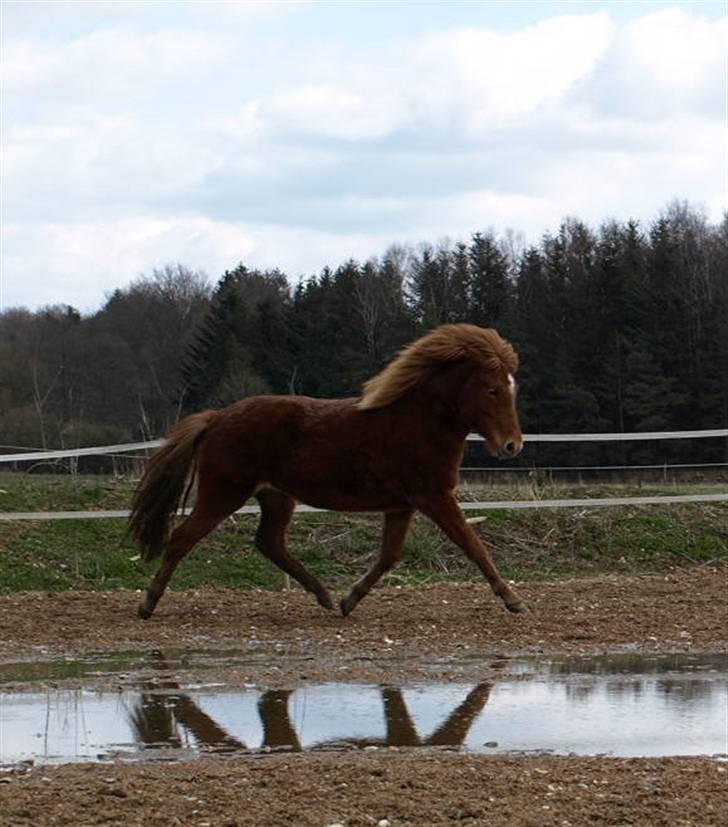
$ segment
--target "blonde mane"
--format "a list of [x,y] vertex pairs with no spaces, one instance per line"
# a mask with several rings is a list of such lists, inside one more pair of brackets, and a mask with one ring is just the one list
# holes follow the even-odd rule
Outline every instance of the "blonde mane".
[[502,366],[511,374],[515,374],[518,366],[518,357],[512,346],[500,337],[494,329],[481,328],[470,324],[449,324],[440,326],[406,347],[379,373],[364,384],[362,397],[357,404],[358,409],[372,409],[384,407],[395,401],[425,378],[435,364],[467,359],[487,370],[493,370]]

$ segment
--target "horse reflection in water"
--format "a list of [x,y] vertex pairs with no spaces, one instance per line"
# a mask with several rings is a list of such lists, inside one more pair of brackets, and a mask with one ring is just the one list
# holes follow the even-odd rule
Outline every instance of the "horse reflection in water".
[[230,734],[200,708],[188,695],[162,695],[143,692],[138,703],[130,712],[130,721],[139,742],[149,748],[184,749],[189,746],[180,735],[180,727],[190,734],[203,749],[216,752],[234,752],[247,750],[245,744]]
[[[193,738],[197,747],[208,752],[249,752],[254,751],[219,724],[185,693],[167,695],[144,691],[130,714],[130,721],[139,742],[150,748],[186,749],[190,745],[180,732]],[[492,682],[484,682],[475,686],[437,729],[427,737],[420,737],[407,706],[402,689],[392,686],[380,687],[386,733],[381,737],[342,738],[313,744],[310,750],[322,750],[336,748],[363,748],[367,746],[444,747],[461,748],[471,727],[486,705],[492,688]],[[294,689],[268,690],[258,698],[257,710],[263,732],[260,750],[304,751],[301,740],[289,713],[289,703]]]
[[[380,578],[400,560],[405,538],[416,510],[430,518],[479,567],[494,593],[512,613],[526,611],[525,604],[499,573],[482,541],[465,519],[456,499],[458,476],[468,432],[481,433],[490,452],[501,459],[513,458],[521,451],[523,440],[516,409],[516,372],[519,360],[512,346],[494,331],[465,323],[440,326],[403,350],[385,369],[365,384],[360,398],[330,400],[293,396],[250,396],[220,411],[207,410],[182,419],[170,432],[164,445],[154,454],[135,492],[128,526],[146,561],[163,558],[137,611],[143,619],[151,617],[178,564],[195,545],[254,495],[259,501],[261,516],[255,539],[257,549],[310,592],[327,610],[335,607],[328,589],[286,548],[286,531],[298,502],[328,510],[385,513],[380,553],[368,572],[355,583],[338,607],[347,616]],[[183,508],[193,481],[198,489],[192,512],[172,531],[172,514]]]

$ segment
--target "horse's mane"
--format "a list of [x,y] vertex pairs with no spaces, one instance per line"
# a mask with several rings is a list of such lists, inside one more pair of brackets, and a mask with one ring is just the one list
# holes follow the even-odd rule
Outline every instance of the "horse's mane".
[[364,384],[362,397],[357,404],[358,409],[381,408],[395,401],[426,377],[435,364],[467,359],[487,370],[493,370],[503,366],[511,375],[517,371],[518,357],[511,344],[502,339],[494,329],[483,328],[469,324],[446,324],[438,327],[406,347],[379,373]]

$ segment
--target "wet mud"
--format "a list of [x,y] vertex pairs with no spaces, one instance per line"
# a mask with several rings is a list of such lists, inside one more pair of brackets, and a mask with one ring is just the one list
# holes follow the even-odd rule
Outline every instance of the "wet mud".
[[[722,738],[728,736],[728,691],[724,677],[728,641],[728,568],[708,566],[652,577],[616,577],[518,585],[532,612],[516,618],[504,612],[481,583],[377,590],[347,619],[324,612],[302,592],[271,593],[208,589],[167,594],[153,619],[144,623],[133,616],[139,596],[131,592],[0,595],[0,750],[9,759],[0,775],[0,824],[321,825],[555,824],[728,824],[728,762],[722,759]],[[95,703],[109,703],[117,735],[97,738]],[[17,705],[36,710],[15,728]],[[27,748],[27,733],[34,729],[37,743]],[[597,732],[576,742],[597,721]],[[64,758],[60,742],[73,744]]]

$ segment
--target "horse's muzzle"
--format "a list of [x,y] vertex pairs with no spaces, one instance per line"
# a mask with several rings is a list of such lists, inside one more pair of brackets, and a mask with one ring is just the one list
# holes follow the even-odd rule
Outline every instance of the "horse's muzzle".
[[497,451],[498,458],[503,459],[511,459],[516,457],[521,451],[523,447],[523,442],[521,441],[510,440],[503,444]]

